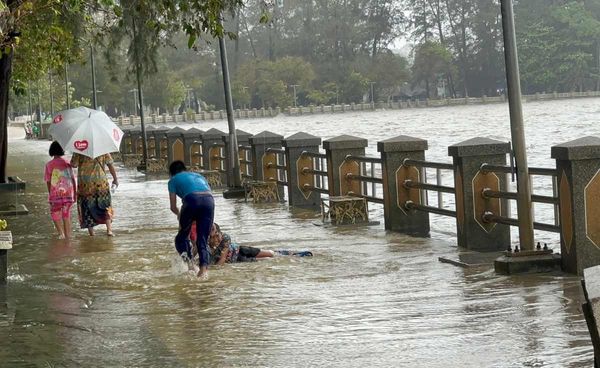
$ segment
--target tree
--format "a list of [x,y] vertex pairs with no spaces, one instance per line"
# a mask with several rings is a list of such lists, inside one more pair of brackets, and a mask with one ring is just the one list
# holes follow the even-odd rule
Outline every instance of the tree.
[[450,68],[451,58],[451,53],[438,42],[427,41],[416,47],[414,61],[412,69],[413,75],[413,79],[415,83],[424,83],[426,88],[427,98],[431,97],[430,90],[431,84],[437,84],[437,80],[441,77],[443,77]]
[[[6,182],[7,136],[9,90],[11,86],[19,93],[23,93],[26,80],[38,80],[50,69],[60,69],[65,61],[76,59],[80,54],[81,47],[80,40],[76,35],[80,32],[82,24],[87,24],[90,20],[89,14],[91,9],[99,4],[91,1],[25,0],[7,0],[0,3],[0,183]],[[109,1],[102,1],[105,5],[109,5]]]
[[363,97],[366,93],[368,89],[369,83],[368,79],[361,74],[357,72],[351,72],[342,85],[341,94],[344,100],[348,102],[362,101]]

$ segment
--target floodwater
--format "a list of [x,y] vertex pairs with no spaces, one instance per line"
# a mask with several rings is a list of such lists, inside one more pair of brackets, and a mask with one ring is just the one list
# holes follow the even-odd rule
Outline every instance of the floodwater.
[[[7,219],[14,236],[14,248],[9,255],[9,285],[0,289],[0,315],[0,366],[5,367],[365,367],[588,367],[593,365],[593,352],[581,308],[582,295],[579,279],[571,275],[551,274],[506,277],[494,274],[491,265],[465,269],[438,262],[438,256],[457,256],[454,219],[432,216],[432,237],[421,239],[384,231],[380,207],[371,205],[371,218],[382,224],[364,227],[319,227],[319,213],[291,209],[285,204],[257,205],[216,195],[216,220],[240,243],[264,248],[310,249],[316,254],[313,258],[279,257],[264,261],[211,268],[208,280],[200,281],[186,272],[175,256],[173,238],[178,224],[169,209],[165,177],[147,178],[129,169],[118,168],[121,184],[114,196],[116,237],[108,238],[99,230],[93,239],[78,229],[70,242],[54,239],[42,177],[49,142],[14,140],[10,142],[10,172],[28,181],[27,194],[17,199],[32,211],[29,216]],[[448,162],[447,146],[479,135],[506,141],[510,139],[507,105],[474,106],[353,113],[237,121],[238,128],[254,134],[266,130],[288,136],[302,130],[326,139],[344,133],[369,139],[368,154],[376,154],[376,141],[404,134],[429,140],[428,160]],[[532,166],[551,167],[550,146],[587,135],[599,134],[600,99],[583,99],[524,104],[529,161]],[[559,251],[557,236],[536,232],[537,237]],[[201,130],[213,127],[226,131],[226,122],[204,122],[197,125]],[[552,220],[551,208],[536,214],[536,220]],[[536,190],[548,191],[547,183],[535,183]]]

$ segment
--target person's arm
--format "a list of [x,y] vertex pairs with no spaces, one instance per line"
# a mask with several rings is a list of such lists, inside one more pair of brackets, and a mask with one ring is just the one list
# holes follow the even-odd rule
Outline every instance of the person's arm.
[[170,204],[170,208],[173,213],[179,218],[180,212],[177,206],[177,197],[175,193],[170,192],[169,194]]
[[77,153],[73,153],[72,157],[70,161],[70,165],[74,168],[77,168],[78,166],[79,161],[78,159],[78,155]]
[[51,175],[49,165],[48,167],[48,163],[45,167],[44,172],[44,181],[45,181],[47,185],[48,193],[50,193],[51,185]]
[[117,186],[119,185],[118,180],[114,166],[111,161],[111,163],[107,163],[107,166],[110,173],[113,178],[113,185]]
[[77,185],[74,173],[72,168],[69,168],[69,170],[71,177],[73,188],[73,192],[74,198],[77,198]]
[[225,243],[221,250],[220,257],[216,264],[217,265],[223,265],[227,261],[229,250],[229,244],[227,243]]

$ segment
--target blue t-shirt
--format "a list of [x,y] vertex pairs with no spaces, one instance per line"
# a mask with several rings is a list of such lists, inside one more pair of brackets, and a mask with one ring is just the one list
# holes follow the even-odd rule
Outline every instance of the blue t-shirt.
[[210,187],[205,178],[201,175],[197,173],[185,171],[177,174],[170,179],[168,183],[168,189],[170,193],[174,193],[178,196],[183,199],[187,195],[193,192],[197,192],[210,191]]

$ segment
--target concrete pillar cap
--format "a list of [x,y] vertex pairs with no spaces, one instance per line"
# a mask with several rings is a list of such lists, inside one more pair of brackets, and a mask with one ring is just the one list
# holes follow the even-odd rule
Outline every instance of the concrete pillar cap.
[[283,140],[283,136],[269,131],[263,131],[263,132],[256,134],[249,138],[249,140],[250,144],[254,145],[279,143]]
[[454,157],[483,156],[505,154],[510,152],[510,143],[482,137],[477,137],[449,146],[448,149],[448,155]]
[[202,135],[202,139],[204,140],[211,139],[222,139],[223,136],[227,136],[227,133],[224,132],[214,128],[211,128],[203,133]]
[[336,137],[328,139],[323,142],[323,147],[328,150],[345,149],[364,148],[368,146],[368,140],[363,138],[347,135],[341,135]]
[[304,132],[298,132],[284,139],[283,143],[283,147],[290,148],[296,147],[315,146],[319,146],[322,140],[321,138]]
[[166,132],[166,135],[170,137],[173,136],[181,136],[184,132],[185,134],[186,130],[179,127],[175,127]]
[[564,160],[580,160],[600,158],[600,138],[593,136],[587,136],[567,142],[551,147],[551,157],[555,159]]
[[423,151],[428,149],[428,141],[423,139],[413,137],[404,135],[402,135],[382,141],[377,143],[377,148],[378,152],[402,152]]

